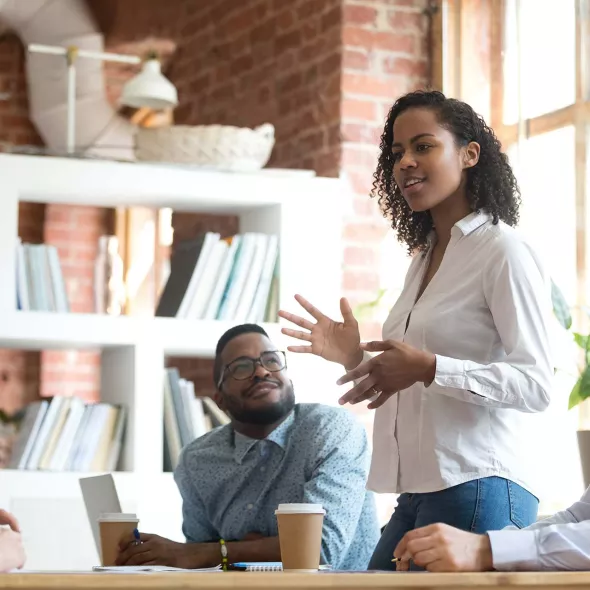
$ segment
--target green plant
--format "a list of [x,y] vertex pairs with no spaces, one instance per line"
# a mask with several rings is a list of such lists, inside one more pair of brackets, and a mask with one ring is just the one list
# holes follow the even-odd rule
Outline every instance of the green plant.
[[[580,403],[590,397],[590,335],[584,335],[577,332],[572,332],[574,340],[578,346],[582,349],[584,361],[577,380],[570,393],[568,403],[568,409],[572,409]],[[552,282],[552,301],[554,313],[558,321],[564,329],[570,330],[572,325],[572,318],[570,309],[564,296],[556,284]],[[589,313],[589,309],[585,308],[586,313]]]
[[378,292],[377,296],[374,300],[367,302],[361,303],[355,306],[353,310],[353,313],[358,322],[366,321],[372,318],[373,314],[379,307],[382,302],[383,298],[387,291],[386,289],[381,288]]

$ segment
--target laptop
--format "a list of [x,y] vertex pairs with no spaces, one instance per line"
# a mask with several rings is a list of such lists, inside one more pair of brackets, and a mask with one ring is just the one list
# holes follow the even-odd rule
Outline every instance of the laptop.
[[114,480],[111,474],[105,474],[105,475],[86,477],[79,480],[86,510],[99,558],[101,558],[101,550],[100,535],[98,519],[102,513],[121,513],[122,511]]

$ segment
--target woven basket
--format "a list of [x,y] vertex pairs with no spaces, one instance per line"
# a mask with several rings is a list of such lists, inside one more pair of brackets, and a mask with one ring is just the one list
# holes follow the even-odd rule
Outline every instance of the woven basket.
[[218,125],[174,126],[152,129],[141,127],[135,137],[135,153],[138,160],[187,164],[219,169],[237,171],[256,171],[265,166],[269,159],[274,145],[274,126],[267,123],[253,129]]

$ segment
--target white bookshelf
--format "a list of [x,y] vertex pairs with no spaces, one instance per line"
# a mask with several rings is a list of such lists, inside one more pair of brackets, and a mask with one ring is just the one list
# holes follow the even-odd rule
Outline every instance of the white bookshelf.
[[[342,216],[350,211],[351,192],[347,183],[340,179],[319,178],[306,171],[264,171],[248,174],[214,172],[170,166],[0,154],[0,271],[3,287],[0,291],[0,347],[31,350],[92,348],[101,350],[101,400],[126,404],[128,415],[121,472],[115,475],[124,506],[138,512],[143,530],[182,540],[180,500],[171,474],[163,473],[163,374],[166,356],[212,357],[218,337],[233,324],[226,322],[17,311],[16,306],[16,255],[19,201],[112,207],[145,206],[195,212],[239,215],[240,232],[253,231],[278,234],[280,251],[280,282],[279,299],[281,307],[295,309],[293,295],[300,292],[329,313],[337,313],[341,284],[341,252]],[[70,473],[4,471],[0,473],[0,506],[13,511],[23,522],[29,568],[53,569],[86,568],[97,561],[78,486],[80,474]],[[288,364],[298,400],[334,403],[338,392],[334,383],[340,370],[306,356],[288,354]],[[281,348],[287,344],[277,324],[263,325]],[[76,545],[74,556],[62,549]]]

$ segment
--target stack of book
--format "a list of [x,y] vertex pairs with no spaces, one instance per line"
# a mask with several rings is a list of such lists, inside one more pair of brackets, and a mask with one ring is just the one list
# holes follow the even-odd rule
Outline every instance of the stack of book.
[[39,400],[28,405],[25,409],[13,449],[9,468],[28,470],[70,471],[91,472],[116,470],[121,451],[126,415],[125,407],[106,403],[86,404],[78,398],[57,396],[50,399]]
[[210,397],[195,397],[194,383],[181,378],[176,368],[170,368],[165,370],[164,387],[164,469],[171,472],[176,468],[181,450],[192,441],[216,427],[229,423],[229,418],[215,403]]
[[218,233],[208,232],[195,239],[179,243],[171,259],[170,274],[156,310],[156,316],[203,320],[224,320],[239,323],[257,323],[267,321],[276,321],[278,309],[278,236],[247,232],[223,240]]
[[40,311],[69,312],[69,304],[57,250],[55,246],[40,244],[22,244],[19,239],[17,246],[17,261],[16,265],[17,271],[17,295],[18,309],[26,311]]

